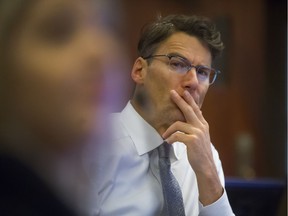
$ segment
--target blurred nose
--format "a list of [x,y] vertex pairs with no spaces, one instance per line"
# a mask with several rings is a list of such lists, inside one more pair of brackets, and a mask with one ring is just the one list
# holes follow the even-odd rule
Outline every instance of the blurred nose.
[[122,52],[122,48],[115,37],[104,30],[99,32],[99,29],[92,34],[86,36],[86,40],[84,41],[85,45],[82,50],[85,54],[83,56],[84,64],[85,66],[84,73],[86,73],[85,78],[88,82],[95,82],[95,85],[98,90],[100,89],[101,95],[101,102],[113,109],[118,106],[122,97],[122,93],[125,88],[125,83],[122,72],[126,71],[125,63],[126,59]]
[[92,32],[87,33],[83,40],[84,45],[82,50],[84,54],[83,57],[86,64],[87,69],[91,69],[90,70],[95,72],[96,71],[100,72],[101,67],[103,67],[103,61],[105,60],[105,56],[108,45],[102,32],[96,32],[90,31]]
[[188,71],[185,75],[183,79],[182,87],[188,91],[191,92],[197,88],[199,84],[198,78],[197,77],[197,73],[195,68],[192,68],[192,69]]

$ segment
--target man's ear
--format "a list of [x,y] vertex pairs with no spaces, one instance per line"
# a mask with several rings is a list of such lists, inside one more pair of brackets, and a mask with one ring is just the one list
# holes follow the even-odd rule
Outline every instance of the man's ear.
[[138,57],[135,61],[131,72],[131,76],[134,81],[136,84],[140,84],[144,83],[145,77],[146,77],[147,69],[147,63],[142,57]]

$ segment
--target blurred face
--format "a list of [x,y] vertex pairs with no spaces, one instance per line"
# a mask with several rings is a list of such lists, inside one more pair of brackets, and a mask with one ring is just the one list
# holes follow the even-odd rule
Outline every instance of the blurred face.
[[[148,64],[147,60],[140,58],[136,61],[132,75],[134,81],[138,84],[136,90],[136,95],[141,95],[144,104],[136,103],[136,106],[143,115],[145,119],[153,125],[156,129],[159,127],[168,127],[173,123],[177,121],[185,121],[183,114],[170,98],[170,90],[176,90],[181,97],[183,94],[184,90],[187,90],[192,96],[200,108],[202,105],[209,86],[209,82],[202,82],[197,79],[195,68],[183,74],[178,74],[170,70],[168,66],[169,59],[166,57],[158,57],[150,60],[151,62]],[[196,66],[201,65],[211,67],[211,54],[208,48],[203,45],[196,37],[190,36],[182,32],[178,32],[169,37],[166,41],[163,42],[153,55],[171,54],[183,57]]]
[[82,141],[101,124],[102,110],[107,108],[106,100],[109,96],[108,90],[113,91],[113,87],[108,89],[106,85],[111,72],[112,62],[116,52],[113,48],[115,44],[103,30],[97,20],[92,1],[86,0],[41,0],[34,3],[12,35],[11,42],[8,46],[7,53],[7,63],[1,83],[1,104],[6,104],[1,113],[10,121],[18,127],[22,125],[21,130],[27,130],[28,134],[36,135],[40,141],[64,145],[68,143]]

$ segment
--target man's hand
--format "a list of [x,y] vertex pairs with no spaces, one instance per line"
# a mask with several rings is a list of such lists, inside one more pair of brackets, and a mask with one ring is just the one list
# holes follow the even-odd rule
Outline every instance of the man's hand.
[[219,179],[213,158],[208,124],[204,118],[200,109],[188,91],[184,91],[183,99],[176,91],[172,90],[171,93],[171,98],[182,112],[187,122],[182,122],[178,121],[171,125],[162,135],[166,142],[171,144],[177,141],[185,144],[187,148],[188,159],[196,175],[198,184],[200,201],[204,206],[211,204],[220,198],[223,193],[223,188]]

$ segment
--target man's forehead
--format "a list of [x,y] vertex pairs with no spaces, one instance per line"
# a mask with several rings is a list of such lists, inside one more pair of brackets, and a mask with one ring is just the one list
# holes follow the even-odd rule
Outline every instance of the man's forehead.
[[212,60],[211,52],[207,46],[195,36],[192,36],[183,32],[178,32],[174,33],[164,41],[161,43],[157,50],[157,52],[162,54],[177,53],[181,54],[184,57],[192,61],[195,57],[195,55],[200,57],[201,58],[201,62],[206,65],[210,65]]

